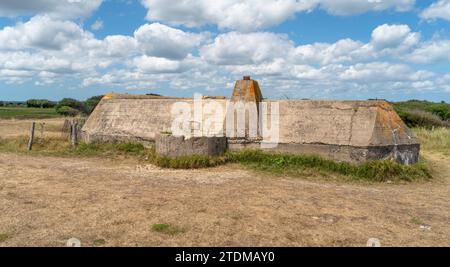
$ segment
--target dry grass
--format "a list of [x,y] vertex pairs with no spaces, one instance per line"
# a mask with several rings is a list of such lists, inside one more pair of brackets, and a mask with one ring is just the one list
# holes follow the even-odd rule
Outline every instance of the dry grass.
[[[428,156],[440,171],[433,182],[400,185],[384,184],[370,185],[308,180],[287,177],[278,178],[243,170],[234,165],[198,170],[169,170],[157,168],[151,165],[142,165],[131,159],[119,161],[95,158],[78,159],[55,157],[36,157],[31,155],[0,153],[0,233],[7,233],[8,237],[0,246],[64,246],[68,238],[75,237],[81,240],[83,246],[95,246],[100,244],[96,240],[104,239],[106,246],[364,246],[368,239],[374,237],[380,239],[383,246],[449,246],[450,228],[448,213],[450,209],[450,183],[448,157],[444,158]],[[151,226],[162,223],[184,230],[174,235],[154,231]],[[431,225],[432,230],[422,230],[418,222]]]
[[188,156],[173,158],[158,156],[153,148],[146,149],[142,144],[136,143],[102,144],[91,144],[81,143],[75,147],[71,147],[68,141],[60,138],[36,138],[32,152],[27,151],[27,137],[17,137],[4,139],[0,138],[0,151],[41,155],[81,157],[100,157],[117,158],[125,156],[132,156],[137,160],[146,161],[159,167],[177,169],[189,169],[208,168],[230,163],[235,163],[243,165],[257,171],[261,171],[273,175],[288,175],[298,177],[304,177],[306,172],[311,172],[319,173],[325,176],[336,175],[344,180],[376,182],[409,182],[432,179],[432,176],[425,161],[412,165],[402,165],[392,161],[374,161],[359,165],[355,165],[343,162],[338,162],[327,160],[317,156],[283,154],[279,153],[273,154],[255,150],[246,150],[239,152],[229,152],[221,157],[195,156]]
[[421,144],[422,148],[426,150],[437,151],[445,153],[450,156],[450,128],[437,128],[433,130],[429,130],[424,128],[414,128],[414,134],[421,140]]
[[[208,169],[188,170],[167,170],[144,163],[134,156],[130,157],[100,156],[80,157],[73,155],[67,157],[43,155],[37,152],[32,153],[0,152],[0,246],[64,246],[68,239],[74,237],[80,239],[83,246],[364,246],[369,238],[379,238],[383,246],[450,246],[450,176],[449,155],[424,149],[423,153],[432,168],[435,179],[431,181],[395,185],[387,183],[368,184],[342,182],[337,175],[324,175],[319,172],[306,172],[295,178],[288,176],[276,176],[244,169],[235,164]],[[121,153],[136,152],[133,147],[125,147]],[[155,227],[163,230],[154,230],[154,225],[166,225]],[[421,228],[424,224],[432,228]]]
[[34,120],[14,120],[16,119],[8,120],[0,120],[0,137],[5,138],[9,138],[28,135],[29,134],[29,130],[33,121],[37,122],[35,135],[38,137],[45,138],[52,137],[52,138],[61,136],[61,131],[64,122],[64,118],[54,118],[56,119]]

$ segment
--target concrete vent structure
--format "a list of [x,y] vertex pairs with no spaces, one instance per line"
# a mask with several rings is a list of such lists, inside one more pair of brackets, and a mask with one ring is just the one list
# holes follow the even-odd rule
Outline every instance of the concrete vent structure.
[[245,76],[244,75],[243,80],[240,80],[236,81],[233,92],[231,101],[236,102],[240,102],[238,101],[247,102],[254,102],[258,105],[262,100],[262,95],[258,82],[254,80],[251,80],[250,76]]

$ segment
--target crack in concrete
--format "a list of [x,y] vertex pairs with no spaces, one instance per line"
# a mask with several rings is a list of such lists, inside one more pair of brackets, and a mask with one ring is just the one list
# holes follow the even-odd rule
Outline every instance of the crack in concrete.
[[351,117],[350,126],[350,130],[348,144],[351,145],[351,141],[353,137],[353,127],[354,119],[358,111],[358,108],[354,109],[353,109],[354,111]]

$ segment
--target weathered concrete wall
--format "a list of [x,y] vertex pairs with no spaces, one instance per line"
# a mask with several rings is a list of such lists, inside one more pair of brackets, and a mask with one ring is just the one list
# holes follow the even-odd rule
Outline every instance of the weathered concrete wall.
[[[178,99],[174,98],[168,99],[153,98],[135,99],[121,96],[117,96],[109,99],[104,99],[100,102],[83,127],[83,137],[86,142],[110,142],[128,140],[132,140],[146,142],[154,142],[156,134],[163,132],[171,132],[172,120],[171,109],[173,104],[180,102],[187,102],[192,108],[195,102],[191,99]],[[216,100],[205,100],[204,105],[211,101],[216,101],[221,105],[223,110],[226,111],[226,100],[222,99]],[[220,124],[214,127],[223,128],[223,120]]]
[[219,156],[224,154],[227,147],[227,139],[224,137],[194,137],[187,139],[183,136],[177,137],[171,135],[161,134],[157,134],[155,142],[155,149],[157,154],[160,155],[170,157],[177,157],[193,155],[212,156]]
[[[316,154],[333,160],[357,163],[361,163],[371,160],[393,159],[404,164],[416,163],[419,159],[420,144],[409,129],[393,109],[391,105],[384,101],[317,101],[305,100],[303,101],[279,101],[279,118],[280,140],[276,151],[299,154]],[[242,149],[242,144],[230,144],[230,149]]]
[[[300,154],[317,154],[335,160],[360,163],[369,160],[391,158],[406,164],[414,163],[418,161],[420,145],[417,140],[388,103],[381,101],[286,101],[279,101],[279,145],[272,150]],[[194,103],[193,99],[180,99],[140,96],[124,96],[118,95],[103,99],[88,120],[83,129],[83,136],[86,142],[105,142],[131,140],[143,142],[153,142],[157,134],[164,132],[170,132],[172,122],[171,109],[173,104],[182,101],[193,107]],[[259,143],[255,142],[244,144],[229,140],[230,149],[241,149],[248,146],[259,148]],[[227,101],[223,99],[212,99],[224,109],[223,122],[225,119]],[[270,105],[274,101],[262,101]],[[222,121],[219,126],[225,127]],[[205,100],[205,105],[210,100]]]
[[401,144],[418,144],[417,139],[413,138],[411,132],[402,121],[389,104],[383,101],[307,101],[277,101],[280,105],[279,113],[280,119],[280,143],[328,144],[352,146],[379,146]]

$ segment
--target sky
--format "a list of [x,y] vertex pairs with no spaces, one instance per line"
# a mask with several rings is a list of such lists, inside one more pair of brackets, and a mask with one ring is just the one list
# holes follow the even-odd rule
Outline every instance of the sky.
[[139,94],[156,93],[164,95],[189,97],[196,93],[207,95],[230,96],[234,82],[246,74],[259,81],[264,97],[276,99],[351,99],[360,100],[377,98],[395,101],[413,99],[450,102],[450,0],[214,0],[0,0],[0,100],[19,101],[34,98],[57,100],[67,97],[83,100],[91,96],[114,92]]

